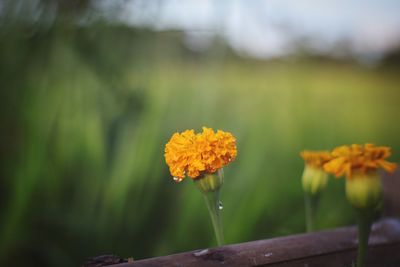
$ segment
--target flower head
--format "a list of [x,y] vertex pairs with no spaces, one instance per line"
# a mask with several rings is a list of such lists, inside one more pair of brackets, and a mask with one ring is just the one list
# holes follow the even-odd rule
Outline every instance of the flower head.
[[332,156],[331,155],[328,151],[315,151],[305,150],[300,153],[301,156],[304,160],[306,164],[311,166],[315,168],[322,169],[323,165],[331,160]]
[[372,144],[365,144],[364,146],[356,144],[349,146],[341,146],[334,149],[331,154],[333,159],[323,166],[324,170],[335,175],[337,178],[344,175],[348,178],[352,178],[354,174],[363,175],[374,172],[378,169],[381,168],[390,173],[394,172],[398,165],[384,160],[391,155],[390,147],[380,146],[376,146]]
[[323,165],[331,159],[331,154],[327,151],[313,151],[305,150],[300,153],[301,157],[305,160],[305,166],[302,177],[302,182],[303,190],[307,193],[312,195],[316,195],[320,193],[326,186],[328,180],[328,176],[323,170]]
[[219,130],[216,132],[209,128],[203,127],[203,133],[194,134],[194,130],[187,130],[181,133],[174,133],[170,140],[165,147],[165,160],[169,167],[171,175],[181,180],[187,175],[194,179],[205,173],[213,173],[235,159],[237,154],[236,141],[232,134],[230,133]]

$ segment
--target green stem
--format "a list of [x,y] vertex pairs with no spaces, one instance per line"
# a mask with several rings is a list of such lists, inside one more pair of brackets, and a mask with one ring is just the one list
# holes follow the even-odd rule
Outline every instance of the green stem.
[[306,193],[304,194],[305,208],[306,230],[308,232],[312,232],[314,229],[315,214],[316,214],[318,203],[318,196]]
[[368,242],[370,233],[373,220],[373,217],[371,213],[367,211],[359,211],[358,214],[358,247],[357,262],[356,266],[359,267],[365,267],[367,249],[368,247]]
[[216,237],[218,246],[222,246],[224,242],[223,231],[221,215],[221,211],[222,207],[220,203],[219,194],[219,190],[218,190],[210,192],[204,193],[203,193],[210,216]]

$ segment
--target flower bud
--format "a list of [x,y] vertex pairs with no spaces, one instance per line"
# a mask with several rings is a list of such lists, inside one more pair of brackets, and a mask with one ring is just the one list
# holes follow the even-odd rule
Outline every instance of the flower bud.
[[306,163],[302,178],[302,182],[303,190],[307,193],[312,195],[316,195],[322,191],[326,186],[328,179],[328,175],[321,169],[313,167],[307,164]]
[[381,180],[378,174],[374,172],[375,173],[354,175],[354,176],[346,180],[346,194],[347,198],[351,205],[358,209],[374,209],[378,208],[381,203],[382,197],[382,189]]

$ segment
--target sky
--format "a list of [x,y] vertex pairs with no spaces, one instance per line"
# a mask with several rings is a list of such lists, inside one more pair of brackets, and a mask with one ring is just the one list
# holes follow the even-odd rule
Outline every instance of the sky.
[[232,48],[241,53],[257,57],[274,57],[284,55],[293,52],[294,44],[300,43],[305,44],[317,53],[330,53],[338,56],[342,53],[349,53],[359,56],[379,56],[386,51],[399,47],[400,41],[400,0],[288,0],[161,0],[155,1],[141,0],[125,1],[125,6],[121,15],[121,19],[133,25],[151,27],[159,31],[175,29],[184,31],[187,36],[187,44],[194,49],[206,48],[209,38],[218,34],[224,37]]

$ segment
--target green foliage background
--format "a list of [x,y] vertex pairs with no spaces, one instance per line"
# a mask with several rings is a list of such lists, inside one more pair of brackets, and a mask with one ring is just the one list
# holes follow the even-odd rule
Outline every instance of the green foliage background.
[[[0,151],[0,262],[8,266],[78,266],[86,257],[112,253],[137,259],[179,252],[216,245],[203,198],[189,179],[177,184],[171,179],[163,157],[164,146],[174,132],[192,128],[198,131],[205,126],[232,132],[238,139],[238,159],[225,168],[225,184],[221,192],[224,205],[223,217],[227,244],[304,232],[304,208],[300,179],[303,167],[299,152],[304,149],[329,149],[342,144],[371,142],[393,147],[395,162],[400,159],[399,92],[400,77],[398,65],[368,68],[349,60],[337,61],[300,56],[271,61],[240,58],[217,41],[212,50],[199,54],[185,49],[181,42],[182,34],[178,32],[155,32],[100,22],[81,27],[57,20],[51,27],[38,27],[16,24],[3,26],[0,38],[0,122],[1,128]],[[317,222],[318,230],[355,223],[352,213],[344,198],[343,181],[331,179],[321,202]]]

